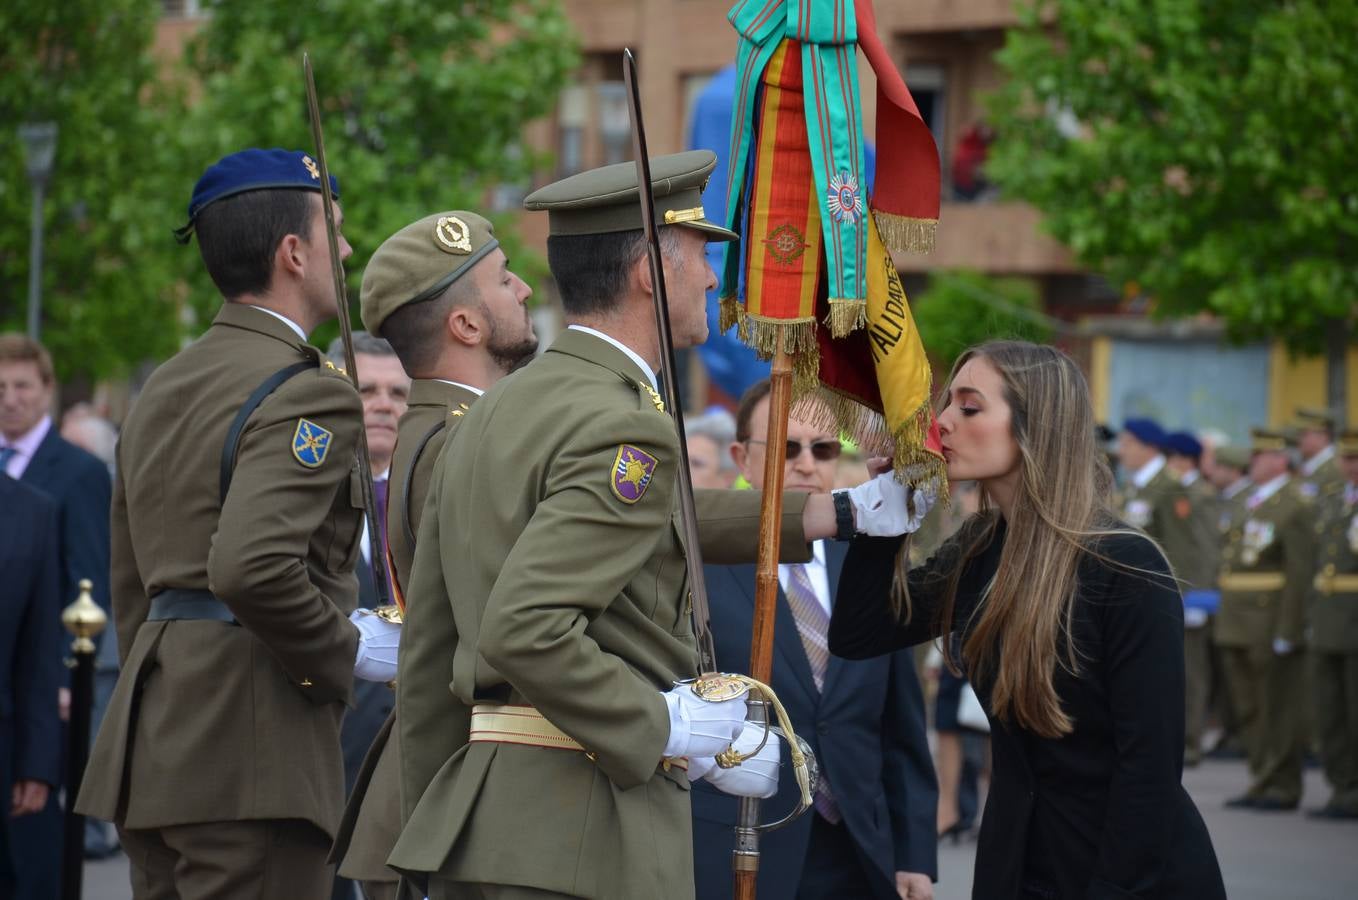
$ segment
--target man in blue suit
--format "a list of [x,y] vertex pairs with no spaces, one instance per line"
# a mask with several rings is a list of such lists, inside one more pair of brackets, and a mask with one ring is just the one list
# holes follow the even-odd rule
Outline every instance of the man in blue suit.
[[[937,871],[936,830],[937,785],[927,740],[924,706],[911,652],[903,651],[869,660],[849,661],[829,656],[825,630],[847,544],[818,541],[810,564],[780,566],[772,686],[790,714],[795,729],[815,750],[823,780],[813,809],[786,828],[762,836],[759,896],[804,900],[858,898],[930,898]],[[731,896],[731,854],[737,801],[698,781],[692,787],[697,900],[715,900]],[[747,672],[753,613],[754,566],[705,566],[717,658],[723,670]],[[785,489],[826,492],[833,487],[840,446],[837,436],[809,422],[789,419]],[[747,480],[757,489],[763,484],[769,389],[767,379],[752,386],[741,400],[732,455]],[[763,805],[766,820],[795,808],[797,789],[793,778],[782,778],[778,796]]]
[[[0,630],[0,803],[4,803],[0,826],[0,897],[21,896],[21,886],[15,881],[20,857],[13,838],[27,830],[27,819],[41,812],[58,791],[62,757],[57,695],[64,678],[57,549],[56,506],[48,497],[0,473],[0,586],[0,618],[7,626]],[[54,886],[59,873],[51,868],[38,874],[27,861],[23,867],[26,876],[42,875],[41,885]],[[23,888],[32,897],[37,892]]]
[[[55,505],[59,578],[56,611],[76,598],[78,581],[88,577],[94,584],[93,598],[106,612],[110,609],[109,586],[111,481],[107,467],[94,456],[61,438],[50,414],[56,382],[51,357],[42,345],[22,334],[0,334],[0,472],[46,495]],[[14,836],[16,858],[22,861],[16,897],[55,897],[61,850],[61,818],[55,789],[42,812],[35,813]],[[114,640],[111,626],[98,640]]]

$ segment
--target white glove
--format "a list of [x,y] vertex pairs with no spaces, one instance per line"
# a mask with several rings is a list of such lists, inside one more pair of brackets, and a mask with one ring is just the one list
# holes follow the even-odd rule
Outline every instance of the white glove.
[[895,536],[918,531],[925,517],[937,500],[936,494],[932,489],[914,490],[896,481],[894,473],[888,471],[845,491],[853,504],[856,530],[860,533],[875,536]]
[[[736,796],[766,799],[777,793],[782,742],[776,733],[770,732],[764,746],[756,755],[729,769],[714,766],[704,776],[709,782],[724,793]],[[735,749],[742,754],[752,752],[762,739],[764,727],[756,726],[745,730],[735,742]],[[692,760],[690,766],[690,778],[692,778]]]
[[716,702],[702,700],[694,694],[691,685],[683,684],[661,694],[668,707],[670,719],[670,736],[662,755],[666,757],[713,757],[733,743],[744,727],[747,708],[744,697]]
[[1277,656],[1286,656],[1290,654],[1294,651],[1295,647],[1292,643],[1281,637],[1275,637],[1272,641],[1272,651]]
[[354,671],[356,677],[367,681],[388,682],[396,678],[398,653],[402,625],[385,620],[369,609],[357,609],[349,617],[360,633]]

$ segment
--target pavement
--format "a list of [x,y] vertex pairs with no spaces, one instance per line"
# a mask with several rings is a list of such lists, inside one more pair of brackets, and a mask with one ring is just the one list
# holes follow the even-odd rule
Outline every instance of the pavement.
[[[1184,783],[1201,812],[1209,829],[1231,900],[1351,900],[1358,897],[1358,821],[1338,822],[1310,819],[1302,813],[1260,813],[1223,808],[1224,800],[1243,792],[1248,782],[1243,762],[1208,761],[1196,768],[1185,770]],[[935,900],[969,900],[975,849],[975,839],[964,839],[959,843],[939,846],[940,879],[935,888]],[[86,864],[84,900],[129,900],[127,860],[120,854],[110,859]],[[1303,810],[1321,805],[1329,794],[1320,771],[1306,770]]]

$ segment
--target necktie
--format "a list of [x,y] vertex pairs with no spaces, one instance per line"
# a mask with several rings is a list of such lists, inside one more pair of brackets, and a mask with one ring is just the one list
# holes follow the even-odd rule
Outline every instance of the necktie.
[[386,517],[388,486],[388,479],[374,480],[375,519],[377,524],[378,540],[372,550],[376,553],[385,554],[387,549],[387,532]]
[[[828,647],[828,614],[817,596],[804,564],[789,565],[789,577],[785,593],[802,641],[817,690],[822,691],[830,657]],[[813,800],[814,807],[829,823],[838,824],[843,818],[831,792],[823,769]]]
[[7,473],[7,468],[10,461],[17,453],[17,448],[5,446],[7,447],[0,447],[0,473]]

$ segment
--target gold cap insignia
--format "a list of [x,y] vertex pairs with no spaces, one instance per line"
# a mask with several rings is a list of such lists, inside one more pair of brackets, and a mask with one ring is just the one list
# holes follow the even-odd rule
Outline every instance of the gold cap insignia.
[[450,253],[470,253],[472,249],[469,226],[461,219],[455,216],[443,216],[438,219],[435,228],[435,236],[440,248]]
[[317,165],[308,155],[303,155],[302,160],[304,165],[313,179],[318,180],[320,179],[320,173]]

